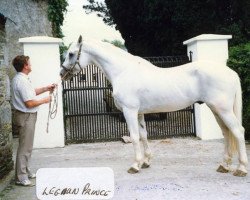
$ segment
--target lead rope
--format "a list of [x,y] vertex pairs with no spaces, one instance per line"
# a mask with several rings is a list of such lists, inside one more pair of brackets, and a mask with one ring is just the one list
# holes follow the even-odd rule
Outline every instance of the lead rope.
[[55,90],[49,94],[52,99],[52,101],[50,101],[49,105],[49,109],[47,121],[47,126],[46,131],[48,134],[49,130],[49,121],[50,119],[54,119],[56,117],[58,108],[58,90],[57,85],[55,89]]
[[[49,121],[50,119],[54,119],[56,117],[58,105],[58,89],[57,87],[59,86],[56,86],[55,90],[49,94],[52,98],[53,100],[53,105],[51,100],[49,104],[49,109],[47,121],[47,126],[46,131],[48,134],[49,130]],[[66,70],[66,72],[63,77],[62,76],[59,82],[58,80],[58,84],[70,73],[73,68],[75,68],[76,64],[81,68],[80,64],[79,63],[79,59],[81,54],[82,44],[81,44],[78,52],[77,59],[75,63],[71,68],[70,70]]]
[[47,126],[46,131],[48,134],[49,130],[49,121],[50,119],[54,119],[55,118],[57,114],[58,102],[58,84],[61,83],[62,79],[63,81],[65,77],[66,77],[68,73],[69,73],[71,72],[66,72],[64,76],[57,82],[57,86],[55,87],[54,91],[49,93],[50,97],[51,96],[53,100],[53,104],[52,106],[52,101],[50,101],[49,105],[49,109],[47,121]]

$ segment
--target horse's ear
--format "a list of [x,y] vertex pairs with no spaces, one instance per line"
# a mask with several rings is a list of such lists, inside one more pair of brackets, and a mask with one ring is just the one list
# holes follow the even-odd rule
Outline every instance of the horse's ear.
[[80,35],[78,40],[78,44],[81,44],[82,42],[82,36]]

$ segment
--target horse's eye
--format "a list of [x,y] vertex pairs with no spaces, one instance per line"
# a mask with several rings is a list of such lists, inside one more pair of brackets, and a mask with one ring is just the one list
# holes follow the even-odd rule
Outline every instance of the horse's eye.
[[73,53],[69,53],[69,57],[71,58],[75,55]]

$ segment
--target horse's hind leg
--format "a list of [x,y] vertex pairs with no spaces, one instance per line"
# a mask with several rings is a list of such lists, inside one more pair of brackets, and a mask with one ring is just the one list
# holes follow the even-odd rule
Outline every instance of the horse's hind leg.
[[134,149],[135,155],[135,161],[132,165],[128,171],[128,173],[138,173],[142,165],[143,160],[140,147],[139,136],[138,118],[138,114],[137,110],[124,108],[123,111],[124,116],[126,120],[130,134],[130,138],[131,138]]
[[236,140],[237,144],[237,148],[239,155],[239,164],[237,169],[234,173],[235,176],[246,176],[247,172],[247,168],[248,161],[247,157],[246,150],[244,135],[244,129],[241,124],[240,122],[235,115],[233,111],[223,111],[219,113],[218,113],[220,117],[233,135]]
[[143,114],[139,114],[138,116],[139,128],[140,138],[142,142],[144,149],[144,158],[142,166],[142,168],[148,168],[150,165],[150,160],[152,156],[151,154],[151,150],[150,150],[147,138],[147,134],[146,125],[145,121],[144,116]]
[[229,130],[224,123],[220,118],[214,111],[213,113],[221,129],[224,136],[225,145],[224,146],[224,154],[223,161],[220,165],[217,170],[217,172],[226,173],[233,170],[231,168],[232,160],[232,150],[231,152],[229,147],[230,143],[230,137],[229,139],[231,132],[230,134]]

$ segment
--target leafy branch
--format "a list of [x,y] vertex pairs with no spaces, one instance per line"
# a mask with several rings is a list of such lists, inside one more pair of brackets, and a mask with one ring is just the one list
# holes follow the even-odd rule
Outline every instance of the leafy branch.
[[98,17],[101,17],[103,19],[104,23],[110,26],[116,25],[115,24],[110,12],[110,9],[107,8],[106,4],[101,3],[94,0],[86,0],[90,3],[87,5],[83,5],[83,9],[84,9],[86,14],[89,14],[93,12],[96,12]]
[[52,26],[52,33],[54,37],[57,37],[62,38],[63,36],[62,30],[61,27],[63,24],[64,19],[64,15],[67,11],[67,8],[68,4],[67,0],[48,0],[48,18],[50,22],[51,20]]
[[62,30],[61,27],[63,24],[64,19],[64,15],[67,11],[67,8],[68,4],[67,0],[32,0],[37,2],[40,1],[47,1],[48,3],[48,8],[47,12],[49,21],[51,22],[52,28],[52,35],[55,37],[62,38],[63,36]]

